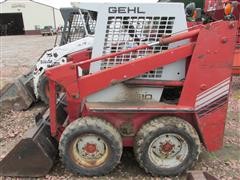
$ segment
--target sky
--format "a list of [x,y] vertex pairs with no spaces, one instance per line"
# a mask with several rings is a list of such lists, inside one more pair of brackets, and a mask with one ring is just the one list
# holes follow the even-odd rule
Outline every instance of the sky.
[[[125,3],[129,3],[129,1],[133,2],[131,3],[150,2],[157,2],[157,0],[120,0],[121,1],[117,0],[35,0],[33,1],[41,2],[41,3],[49,5],[57,8],[64,7],[69,7],[71,2],[100,2],[100,3],[103,2],[114,2],[119,3],[117,2]],[[18,1],[24,1],[22,0],[15,0]],[[0,0],[0,2],[3,1],[5,0]]]

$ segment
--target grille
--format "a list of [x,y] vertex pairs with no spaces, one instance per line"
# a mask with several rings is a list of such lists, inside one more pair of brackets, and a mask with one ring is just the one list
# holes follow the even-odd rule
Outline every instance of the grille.
[[[111,53],[116,52],[143,44],[160,41],[158,39],[164,35],[168,35],[172,33],[175,17],[155,17],[157,16],[149,17],[150,16],[144,17],[131,17],[127,16],[119,17],[110,16],[112,17],[108,17],[107,28],[105,37],[105,41],[103,50],[103,54],[107,54]],[[114,58],[110,58],[102,61],[101,65],[101,69],[104,69],[112,67],[116,65],[124,63],[134,59],[146,56],[151,54],[160,52],[168,49],[168,45],[164,46],[157,45],[149,49],[145,49],[118,56]],[[162,68],[158,68],[145,74],[137,78],[146,79],[160,79],[162,74]]]
[[74,12],[70,17],[68,24],[69,29],[67,29],[68,31],[68,43],[78,40],[85,37],[86,36],[85,27],[84,29],[84,24],[83,20],[85,20],[86,26],[87,29],[89,34],[94,34],[96,24],[96,20],[93,20],[88,12],[85,12],[81,14],[78,12],[79,13]]

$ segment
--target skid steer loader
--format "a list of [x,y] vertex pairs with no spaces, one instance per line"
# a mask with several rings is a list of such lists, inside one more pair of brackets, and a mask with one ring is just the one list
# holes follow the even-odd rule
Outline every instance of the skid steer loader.
[[[19,143],[0,163],[0,176],[37,177],[46,175],[53,165],[58,153],[65,167],[71,171],[82,176],[97,176],[106,174],[113,170],[120,161],[123,147],[133,147],[136,159],[141,167],[154,176],[176,176],[191,168],[199,157],[201,142],[209,152],[216,151],[222,147],[229,92],[231,81],[232,65],[236,43],[238,24],[235,20],[222,20],[203,25],[187,28],[184,7],[183,3],[113,4],[115,3],[94,4],[88,3],[74,3],[73,7],[91,10],[98,16],[96,23],[94,41],[91,53],[91,58],[86,59],[90,52],[85,51],[77,52],[70,56],[72,60],[59,66],[48,68],[45,73],[49,82],[49,109],[40,116],[36,117],[37,123],[34,129],[26,133],[25,137]],[[58,93],[57,87],[61,87],[62,91]]]
[[48,104],[48,82],[46,77],[44,74],[46,69],[58,65],[65,64],[67,61],[67,56],[75,52],[88,50],[92,50],[94,35],[94,31],[96,19],[95,15],[91,12],[77,8],[62,8],[60,10],[65,23],[64,26],[61,39],[59,46],[54,47],[53,49],[47,50],[44,52],[30,72],[20,77],[13,83],[6,86],[0,93],[0,102],[3,107],[8,107],[13,105],[16,110],[25,110],[29,108],[31,104],[39,99]]
[[[0,102],[4,107],[8,108],[13,106],[15,110],[25,110],[29,108],[32,103],[38,100],[42,101],[46,104],[48,104],[49,88],[47,79],[44,73],[47,68],[54,66],[63,64],[67,62],[67,56],[74,52],[81,51],[92,48],[96,19],[97,17],[93,10],[94,9],[90,10],[83,7],[81,9],[74,7],[76,8],[62,8],[61,11],[65,23],[63,31],[60,45],[50,50],[45,51],[36,64],[33,69],[28,73],[18,78],[15,83],[9,84],[3,88],[0,92]],[[199,21],[205,21],[201,14],[201,9],[195,7],[199,7],[203,8],[206,15],[208,15],[204,17],[209,20],[209,18],[212,20],[222,19],[224,16],[224,4],[221,0],[211,1],[197,1],[195,5],[189,7],[188,4],[191,1],[171,0],[173,2],[184,2],[186,7],[185,11],[188,17],[190,15],[191,22],[188,22],[189,26],[193,26],[194,25],[192,16],[197,14],[196,11],[200,12],[200,16],[194,17],[197,18],[197,22],[199,25]],[[240,73],[239,46],[237,46],[233,65],[233,75],[239,75]],[[235,18],[238,18],[238,11],[234,10],[233,14]],[[239,10],[239,4],[235,9]]]

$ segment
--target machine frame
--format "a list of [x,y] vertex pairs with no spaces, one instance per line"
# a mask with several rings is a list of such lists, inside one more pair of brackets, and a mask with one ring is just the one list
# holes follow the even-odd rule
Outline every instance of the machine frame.
[[[62,130],[56,118],[56,91],[55,87],[56,83],[64,87],[66,91],[67,98],[67,114],[68,112],[67,124],[72,122],[82,116],[95,116],[103,118],[110,122],[119,129],[120,125],[125,122],[130,122],[134,135],[143,124],[154,117],[168,115],[181,117],[192,124],[199,133],[199,135],[208,151],[215,151],[222,147],[224,131],[224,127],[227,110],[227,103],[231,79],[231,68],[229,68],[232,62],[235,46],[235,42],[237,23],[235,22],[219,21],[182,34],[171,37],[164,42],[173,42],[184,39],[192,39],[191,43],[179,47],[138,59],[101,71],[97,73],[84,76],[79,76],[77,71],[81,70],[81,66],[111,57],[123,54],[129,52],[151,47],[153,45],[143,45],[120,52],[88,60],[78,63],[70,62],[62,66],[52,68],[45,71],[50,81],[50,112],[51,132],[52,136],[60,137]],[[85,101],[88,96],[112,85],[121,82],[126,81],[157,67],[160,67],[186,57],[189,59],[185,80],[175,82],[161,81],[157,81],[147,84],[150,86],[181,86],[183,87],[179,101],[176,105],[169,105],[158,103],[150,103],[131,105],[124,103],[120,104],[88,103]],[[123,146],[132,146],[133,142],[133,137],[123,137]],[[212,74],[217,74],[217,76],[212,76]]]

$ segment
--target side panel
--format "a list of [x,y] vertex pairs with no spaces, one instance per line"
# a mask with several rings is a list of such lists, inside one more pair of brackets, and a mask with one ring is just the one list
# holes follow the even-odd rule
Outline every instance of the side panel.
[[238,46],[238,49],[236,49],[234,58],[233,67],[233,75],[240,75],[240,50]]
[[[101,11],[98,12],[98,18],[96,26],[95,41],[94,41],[92,57],[97,57],[106,54],[108,54],[133,47],[143,44],[156,42],[164,35],[170,35],[181,31],[185,31],[187,28],[185,17],[184,7],[182,3],[158,3],[150,4],[152,3],[140,4],[118,4],[108,3],[102,5]],[[159,102],[162,94],[163,88],[152,88],[148,87],[142,88],[130,88],[123,84],[119,84],[97,93],[88,97],[88,102],[120,102],[124,101],[130,97],[129,94],[135,99],[149,95],[151,99],[139,99],[145,101],[152,101]],[[90,67],[90,73],[94,73],[114,66],[120,64],[137,59],[137,58],[146,56],[172,48],[184,43],[184,41],[180,42],[167,45],[156,45],[151,49],[138,51],[92,63]],[[185,76],[185,59],[172,64],[167,65],[163,67],[158,67],[136,78],[138,79],[151,80],[182,80]],[[134,71],[134,66],[132,70]]]
[[207,150],[212,151],[219,149],[222,145],[225,121],[227,113],[227,105],[230,85],[231,83],[232,63],[235,49],[237,29],[237,23],[226,21],[212,23],[201,30],[197,40],[197,42],[191,61],[185,82],[184,83],[182,94],[178,105],[182,105],[195,107],[197,123],[199,127],[199,131],[202,137]]
[[227,100],[224,105],[217,109],[213,112],[206,115],[202,117],[198,117],[197,120],[198,125],[200,130],[204,145],[207,149],[209,151],[214,151],[218,150],[223,146],[223,142],[224,132],[225,123],[227,108]]

